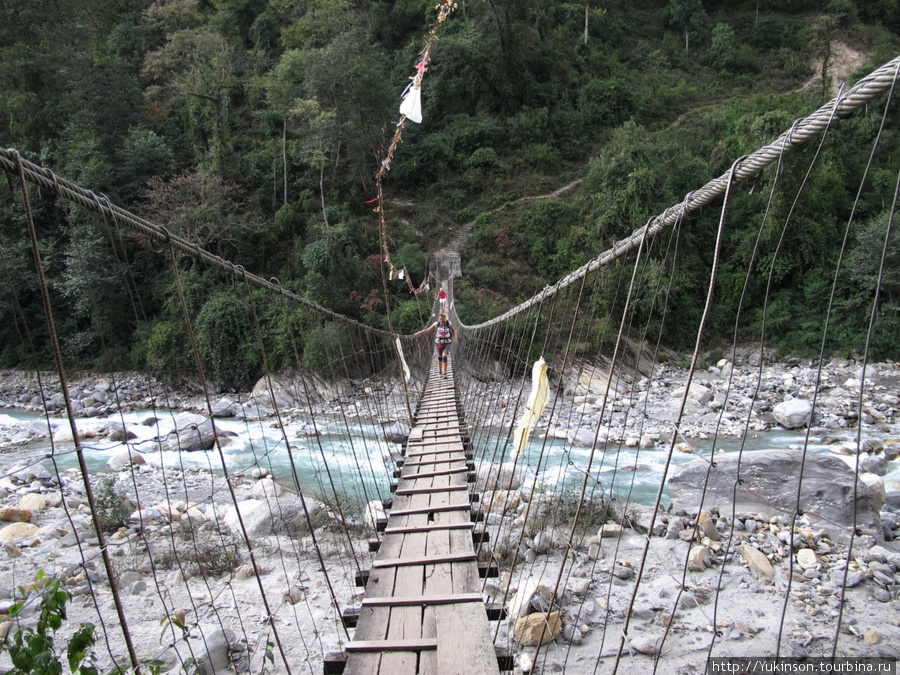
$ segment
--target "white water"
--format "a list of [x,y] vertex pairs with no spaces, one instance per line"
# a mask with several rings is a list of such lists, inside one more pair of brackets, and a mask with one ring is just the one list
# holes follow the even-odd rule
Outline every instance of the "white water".
[[[128,444],[144,454],[147,463],[154,466],[179,467],[186,471],[199,466],[221,474],[224,465],[231,474],[258,466],[266,468],[287,487],[297,481],[303,489],[331,496],[331,482],[337,492],[363,501],[388,497],[393,465],[389,460],[390,453],[398,451],[400,446],[378,440],[383,432],[380,426],[360,420],[316,419],[322,434],[318,437],[297,437],[301,423],[286,426],[285,432],[271,426],[272,420],[249,422],[217,418],[215,427],[238,435],[222,448],[222,456],[217,449],[187,453],[152,451],[152,439],[174,430],[174,417],[179,411],[124,413],[121,418],[76,420],[81,434],[115,421],[124,422],[128,430],[139,436]],[[588,488],[596,487],[598,479],[603,492],[646,505],[655,502],[669,447],[662,444],[653,450],[610,446],[594,453]],[[558,491],[566,487],[580,487],[590,458],[590,449],[571,447],[564,440],[531,438],[525,452],[526,484]],[[45,439],[22,446],[11,454],[0,455],[0,471],[39,460],[52,471],[52,454],[60,471],[78,466],[72,443],[51,443]],[[802,447],[806,431],[779,430],[751,434],[743,444],[745,453],[764,449]],[[106,462],[123,444],[101,439],[85,440],[81,446],[90,473],[107,472]],[[24,425],[47,424],[42,416],[20,410],[0,414],[0,427],[20,428]],[[674,452],[668,476],[678,464],[700,457],[710,458],[714,441],[693,439],[694,454]],[[498,434],[476,437],[475,458],[493,461],[500,456]],[[735,452],[741,448],[741,439],[718,439],[714,451]],[[900,467],[885,476],[888,492],[900,485]],[[828,452],[828,445],[809,445],[812,452]],[[141,421],[155,414],[157,424],[143,427]],[[53,427],[68,425],[64,419],[52,419]],[[839,455],[853,468],[856,457]],[[842,435],[855,439],[855,430],[843,430]],[[867,434],[864,438],[888,437],[884,434]],[[285,433],[292,449],[288,454]],[[668,503],[664,492],[663,505]]]

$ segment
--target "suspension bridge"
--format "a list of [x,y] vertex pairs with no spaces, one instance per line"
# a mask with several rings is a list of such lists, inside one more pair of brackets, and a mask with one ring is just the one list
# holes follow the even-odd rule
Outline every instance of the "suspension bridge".
[[[640,414],[658,380],[660,336],[636,325],[631,302],[650,251],[668,231],[667,278],[676,275],[677,236],[700,209],[720,206],[719,248],[730,198],[743,182],[795,158],[817,171],[816,160],[792,151],[826,140],[830,128],[884,100],[870,150],[874,156],[884,126],[895,119],[899,57],[878,69],[756,152],[736,160],[730,171],[700,187],[582,267],[505,313],[479,325],[466,325],[451,311],[459,336],[448,378],[439,378],[430,337],[401,336],[361,324],[256,275],[21,157],[14,149],[0,150],[0,163],[21,209],[46,325],[21,327],[22,341],[47,340],[55,360],[55,376],[41,379],[40,406],[59,394],[62,418],[44,417],[48,439],[59,438],[60,423],[72,434],[8,473],[8,496],[46,495],[64,520],[6,540],[17,582],[41,568],[76,591],[69,614],[97,626],[96,659],[104,666],[147,671],[159,663],[182,670],[308,673],[491,673],[516,669],[528,672],[693,672],[717,658],[822,656],[891,659],[896,652],[860,635],[867,597],[896,608],[896,554],[870,518],[874,494],[851,474],[849,519],[814,502],[802,485],[814,456],[809,433],[797,442],[798,471],[788,499],[772,497],[740,471],[754,453],[737,449],[738,473],[729,473],[715,437],[698,456],[704,467],[690,508],[666,510],[666,481],[678,465],[677,445],[697,445],[688,434],[704,328],[713,300],[715,268],[675,415],[661,420]],[[86,434],[85,389],[58,346],[54,292],[44,279],[38,197],[47,193],[68,201],[101,222],[125,269],[121,282],[140,295],[127,270],[133,237],[171,262],[204,420],[170,430],[175,446],[163,442],[172,393],[159,383],[149,397],[134,395],[160,432],[149,439]],[[217,395],[206,381],[191,327],[196,320],[179,288],[179,259],[220,271],[245,291],[265,370],[258,387],[239,404],[234,424],[250,439],[239,456],[231,454]],[[133,494],[131,525],[110,533],[101,526],[98,477],[86,458],[126,447],[129,459],[117,473]],[[602,318],[590,299],[610,262],[627,261],[617,267],[625,308],[608,344],[585,349]],[[300,306],[322,325],[339,326],[340,340],[323,340],[327,373],[309,373],[304,369],[290,312]],[[764,378],[762,368],[742,374],[729,362],[718,369],[718,428],[733,420],[749,435],[752,413],[733,414],[732,383],[745,376],[741,394],[755,402]],[[857,386],[856,448],[881,446],[889,413],[872,404],[864,357]],[[110,373],[111,386],[91,391],[92,407],[102,392],[106,416],[128,430],[135,405]],[[287,375],[268,372],[264,335],[287,332],[297,367]],[[552,387],[546,407],[534,412],[527,372],[539,357],[547,359]],[[432,274],[451,289],[465,262],[453,255],[433,259]],[[180,449],[188,435],[203,437],[205,467],[188,468]],[[540,420],[530,442],[512,450],[513,427],[530,411]],[[776,619],[774,630],[756,627],[737,586],[755,589],[753,611]],[[256,312],[254,290],[276,297],[285,314]],[[638,483],[645,461],[660,469],[642,499]],[[824,384],[820,367],[809,382],[813,412]],[[233,555],[246,564],[227,571],[211,564]],[[42,524],[51,516],[33,499],[34,520]],[[364,505],[363,516],[348,513],[348,495]],[[717,480],[732,491],[730,500],[711,493]],[[745,497],[756,499],[756,512],[734,506]],[[759,198],[762,227],[770,194]],[[45,542],[68,541],[50,556]],[[873,189],[862,174],[859,193]],[[214,554],[199,555],[210,540]],[[47,475],[28,473],[39,463]]]

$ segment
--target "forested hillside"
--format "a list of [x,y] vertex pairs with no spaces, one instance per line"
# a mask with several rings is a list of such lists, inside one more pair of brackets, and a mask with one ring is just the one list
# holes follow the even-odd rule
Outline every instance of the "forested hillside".
[[[553,0],[461,0],[442,27],[423,84],[424,122],[407,125],[383,187],[392,259],[407,266],[416,285],[424,278],[426,257],[469,227],[462,253],[465,278],[457,288],[457,311],[469,323],[498,314],[586,261],[778,134],[832,96],[838,48],[863,55],[852,80],[900,53],[900,10],[895,0],[640,0],[565,2]],[[0,0],[0,144],[116,203],[320,304],[378,327],[387,327],[377,217],[372,211],[374,176],[397,124],[399,101],[436,15],[432,0]],[[84,368],[174,368],[190,360],[167,256],[145,250],[137,238],[111,239],[107,223],[65,202],[34,193],[35,217],[45,238],[44,256],[66,357]],[[802,200],[817,209],[799,209],[778,262],[769,315],[769,339],[793,354],[818,350],[826,300],[869,144],[885,102],[836,128]],[[900,141],[896,121],[889,122],[869,178],[874,189],[859,206],[838,301],[832,349],[850,354],[862,345],[884,232],[896,182]],[[223,387],[244,386],[259,375],[261,364],[246,294],[221,274],[184,260],[182,279],[206,364]],[[0,367],[34,365],[32,345],[43,345],[42,311],[20,199],[4,190],[0,218],[4,292],[0,297]],[[682,233],[679,269],[671,291],[665,340],[676,349],[690,344],[705,293],[717,214],[707,212]],[[727,230],[711,339],[728,338],[759,225]],[[900,335],[900,245],[894,236],[881,304],[881,336]],[[419,328],[431,298],[412,296],[403,282],[391,281],[394,330],[406,333]],[[340,339],[308,312],[296,311],[305,365],[317,367],[322,341]],[[798,166],[784,175],[785,195],[773,204],[775,222],[785,217],[805,170]],[[266,335],[272,368],[294,358],[286,335]],[[618,309],[612,277],[593,308],[602,317]],[[758,314],[767,288],[760,274],[744,305]],[[900,358],[900,341],[882,336],[875,346],[878,356]],[[745,188],[731,202],[731,220],[738,224],[750,198]],[[516,202],[581,179],[577,186],[552,199]],[[780,231],[771,227],[767,252],[754,264],[767,268]],[[280,311],[273,301],[260,298],[259,312]],[[639,310],[649,316],[653,299],[637,298]],[[754,190],[768,189],[772,172],[762,174]],[[661,263],[644,274],[666,274]]]

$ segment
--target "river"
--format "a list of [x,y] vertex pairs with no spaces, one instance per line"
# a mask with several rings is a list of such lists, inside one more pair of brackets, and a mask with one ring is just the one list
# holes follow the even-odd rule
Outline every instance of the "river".
[[[393,464],[387,460],[400,446],[379,439],[381,427],[359,420],[317,419],[320,436],[296,437],[300,423],[285,428],[292,451],[288,453],[284,434],[268,420],[250,422],[227,418],[215,420],[217,428],[236,435],[222,450],[222,458],[217,449],[188,453],[151,451],[152,439],[174,429],[174,418],[180,411],[125,412],[120,419],[137,437],[128,443],[143,453],[148,464],[189,470],[200,467],[222,473],[222,459],[230,474],[262,466],[286,486],[294,483],[293,470],[303,489],[330,496],[334,490],[362,502],[388,497]],[[644,504],[654,503],[667,456],[668,444],[658,444],[656,450],[613,446],[597,450],[591,461],[589,449],[569,446],[564,440],[531,438],[523,458],[528,483],[547,490],[580,489],[589,460],[592,466],[587,486]],[[19,446],[14,452],[0,455],[0,471],[39,460],[50,470],[53,456],[60,471],[79,466],[71,443],[52,443],[46,439]],[[765,449],[802,447],[806,431],[776,430],[750,433],[743,444],[745,453]],[[106,460],[123,445],[104,439],[88,439],[81,444],[88,470],[93,474],[107,471]],[[500,455],[499,448],[505,436],[496,431],[476,437],[476,460]],[[46,424],[44,416],[20,410],[8,410],[0,416],[1,426],[16,427],[32,424]],[[713,447],[713,439],[692,439],[693,455],[675,451],[671,460],[674,466],[698,457],[709,457]],[[716,441],[715,451],[736,452],[741,448],[741,439],[729,438]],[[900,490],[900,467],[894,462],[894,470],[884,477],[889,492]],[[79,432],[86,433],[108,423],[109,419],[78,419]],[[811,452],[828,452],[828,446],[810,443]],[[854,440],[855,430],[842,430],[838,435]],[[150,417],[156,417],[156,424],[148,427],[140,423]],[[888,434],[866,434],[866,438],[888,438]],[[853,467],[854,457],[838,455]],[[53,426],[65,424],[63,419],[52,419]]]

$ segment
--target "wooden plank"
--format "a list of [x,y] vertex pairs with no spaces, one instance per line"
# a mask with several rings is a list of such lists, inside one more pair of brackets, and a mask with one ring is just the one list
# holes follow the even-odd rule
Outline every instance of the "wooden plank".
[[[442,634],[459,636],[455,642],[465,644],[466,650],[458,650],[452,640],[445,642],[439,641],[436,657],[439,673],[463,673],[474,675],[500,675],[487,615],[483,607],[473,604],[454,607],[437,605],[434,609],[436,620],[442,628]],[[481,584],[476,563],[452,564],[452,584],[453,592],[465,592],[460,589],[480,588]],[[465,533],[457,531],[449,531],[452,550],[463,550],[471,547],[471,542],[465,540]]]
[[483,602],[483,598],[481,592],[453,594],[410,596],[396,596],[372,598],[364,598],[362,601],[362,606],[438,605],[474,602]]
[[460,443],[457,447],[446,449],[437,449],[425,450],[412,453],[408,453],[403,457],[412,458],[423,456],[443,454],[458,453],[465,452]]
[[452,504],[437,506],[432,506],[410,509],[397,509],[391,512],[392,514],[405,516],[414,515],[418,515],[435,513],[443,511],[452,511],[471,510],[471,503],[468,502],[464,504]]
[[434,639],[420,639],[371,640],[361,641],[354,640],[346,643],[345,648],[348,652],[410,651],[413,652],[427,650],[433,650],[437,648],[437,641]]
[[[380,569],[388,567],[401,567],[460,562],[473,562],[478,559],[473,550],[468,552],[449,554],[445,556],[430,556],[404,557],[389,559],[376,559],[372,565],[372,569]],[[423,535],[406,535],[409,536],[425,536]]]
[[457,457],[450,456],[432,460],[421,460],[408,462],[404,462],[402,466],[405,468],[439,464],[447,464],[455,462],[467,462],[464,456],[461,455]]
[[460,485],[443,487],[423,487],[399,488],[395,491],[395,495],[400,496],[404,496],[422,493],[429,493],[451,491],[466,491],[469,489],[468,484],[464,485]]
[[467,473],[470,469],[467,467],[461,467],[459,468],[451,469],[439,471],[404,474],[400,475],[402,479],[418,479],[457,474]]
[[[391,640],[422,639],[422,607],[402,606],[387,608],[389,613],[389,626],[387,639]],[[389,592],[382,595],[422,594],[424,586],[421,569],[413,566],[398,567],[394,579],[394,585]],[[406,652],[394,653],[387,652],[382,654],[380,673],[404,675],[417,673],[419,654]],[[410,533],[394,538],[402,540],[400,558],[404,559],[423,554],[428,535],[424,533]],[[414,505],[426,505],[429,499],[427,495],[414,495],[406,498]],[[381,569],[386,566],[375,568],[386,556],[379,555],[373,565],[373,569]]]
[[414,531],[438,531],[444,529],[474,529],[474,523],[470,522],[459,522],[457,523],[442,523],[444,524],[433,523],[420,527],[406,527],[388,528],[382,533],[386,536],[390,534],[399,534]]

